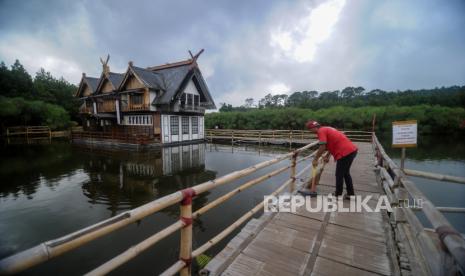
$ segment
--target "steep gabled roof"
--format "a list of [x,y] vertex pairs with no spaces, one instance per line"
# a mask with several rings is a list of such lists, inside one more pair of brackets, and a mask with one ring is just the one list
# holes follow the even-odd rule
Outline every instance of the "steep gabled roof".
[[103,73],[102,73],[97,86],[96,92],[100,90],[105,80],[108,80],[112,86],[113,88],[113,90],[117,90],[124,77],[125,74],[124,73],[120,73],[108,72],[107,74]]
[[157,75],[161,81],[161,85],[163,92],[158,98],[157,96],[155,103],[158,104],[169,104],[174,98],[181,87],[183,83],[183,81],[187,79],[189,74],[192,69],[189,63],[181,66],[167,68],[163,69],[158,69],[152,73]]
[[148,88],[155,89],[163,89],[165,88],[161,86],[162,82],[160,78],[160,76],[149,70],[142,68],[134,66],[130,66],[134,73],[142,83],[142,84]]
[[185,65],[189,65],[193,63],[195,61],[192,59],[187,59],[189,60],[185,60],[172,63],[166,63],[166,64],[149,67],[147,69],[151,71],[154,71],[168,68],[180,66]]
[[91,88],[93,92],[94,93],[95,93],[99,82],[99,78],[93,77],[87,77],[85,78],[87,83]]
[[119,73],[110,72],[109,71],[108,78],[112,84],[115,89],[117,89],[121,83],[123,79],[125,74],[123,73]]
[[85,85],[89,86],[92,91],[92,95],[93,94],[95,93],[99,82],[99,78],[92,77],[88,77],[84,74],[83,74],[77,91],[76,92],[76,97],[79,97],[81,94],[83,90]]
[[216,108],[207,86],[197,66],[191,58],[190,60],[153,67],[145,68],[134,66],[130,62],[126,75],[120,85],[119,90],[122,90],[124,84],[129,77],[131,73],[147,88],[154,90],[159,90],[160,92],[152,103],[158,105],[170,104],[181,95],[181,93],[191,79],[194,79],[198,89],[208,103],[207,108]]
[[166,83],[166,88],[164,92],[154,100],[154,104],[170,104],[174,100],[180,97],[185,88],[191,79],[193,81],[199,91],[205,98],[208,104],[207,104],[206,108],[210,108],[215,109],[216,107],[214,102],[211,96],[205,81],[200,71],[197,66],[192,66],[189,64],[180,66],[163,69],[155,71],[154,73],[159,74]]

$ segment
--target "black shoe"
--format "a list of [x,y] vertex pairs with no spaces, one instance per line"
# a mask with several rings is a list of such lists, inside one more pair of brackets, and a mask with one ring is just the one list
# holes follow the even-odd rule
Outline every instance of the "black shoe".
[[316,197],[318,195],[317,192],[308,191],[300,190],[297,192],[304,196]]
[[353,196],[355,199],[355,195],[354,194],[350,195],[346,194],[344,196],[344,200],[349,200],[350,201]]

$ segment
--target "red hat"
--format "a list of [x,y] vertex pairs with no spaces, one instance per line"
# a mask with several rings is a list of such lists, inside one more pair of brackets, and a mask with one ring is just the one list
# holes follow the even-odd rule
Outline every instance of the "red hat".
[[316,121],[310,120],[306,123],[306,127],[309,129],[316,128],[314,127],[318,127],[321,125]]

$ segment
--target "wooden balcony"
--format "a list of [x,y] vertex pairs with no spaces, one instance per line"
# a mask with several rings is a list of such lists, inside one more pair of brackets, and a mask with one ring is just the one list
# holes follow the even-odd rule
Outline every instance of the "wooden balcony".
[[92,107],[82,106],[79,109],[79,113],[86,114],[91,114],[93,110],[93,108]]
[[143,103],[145,104],[131,104],[122,107],[122,111],[146,111],[150,110],[150,106],[151,105]]
[[113,101],[103,101],[105,102],[98,103],[98,104],[97,108],[98,112],[114,112],[116,111],[115,102]]
[[205,107],[201,106],[184,105],[181,105],[180,107],[180,111],[192,112],[203,113],[205,112]]

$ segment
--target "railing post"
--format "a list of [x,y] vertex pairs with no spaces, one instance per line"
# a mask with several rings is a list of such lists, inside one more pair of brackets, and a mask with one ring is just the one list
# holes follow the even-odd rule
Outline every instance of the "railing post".
[[291,158],[291,166],[290,177],[292,181],[291,182],[289,188],[290,186],[290,193],[293,193],[295,189],[296,173],[296,168],[298,152],[296,151],[295,151]]
[[292,144],[293,134],[292,129],[289,134],[290,140],[290,149],[292,149]]
[[180,249],[180,253],[179,257],[186,265],[181,269],[180,274],[182,276],[191,276],[192,251],[192,221],[193,223],[192,214],[192,200],[195,195],[195,191],[191,188],[186,189],[182,190],[183,198],[181,202],[180,211],[180,219],[184,224],[183,228],[181,228]]
[[231,146],[235,145],[234,144],[234,130],[232,130],[231,133]]

